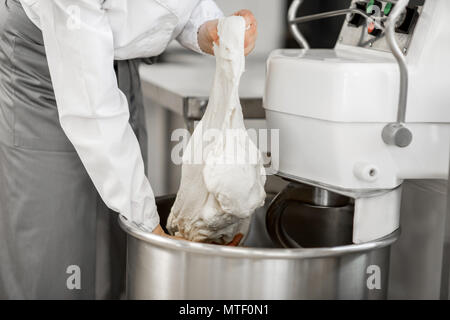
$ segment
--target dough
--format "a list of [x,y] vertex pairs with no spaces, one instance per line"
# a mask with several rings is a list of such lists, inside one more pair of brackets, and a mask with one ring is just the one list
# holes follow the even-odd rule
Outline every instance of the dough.
[[166,227],[171,234],[193,241],[208,242],[223,244],[230,242],[237,233],[247,234],[251,216],[256,209],[264,204],[266,195],[264,189],[266,179],[261,154],[249,137],[245,128],[238,92],[239,82],[245,66],[244,48],[245,20],[241,17],[234,16],[220,19],[218,26],[220,44],[214,47],[216,59],[216,73],[208,105],[203,118],[196,127],[183,155],[181,184]]

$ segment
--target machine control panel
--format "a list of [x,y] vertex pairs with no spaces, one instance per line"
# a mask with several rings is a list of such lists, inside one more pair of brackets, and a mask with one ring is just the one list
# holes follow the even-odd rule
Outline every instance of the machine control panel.
[[[376,23],[369,21],[365,18],[357,13],[353,13],[348,15],[340,34],[338,41],[339,44],[361,47],[377,50],[391,52],[382,29],[378,28]],[[395,29],[397,41],[405,54],[407,54],[409,46],[412,40],[416,24],[419,19],[422,12],[425,0],[411,0],[409,5],[406,10],[402,13],[401,17],[397,24]],[[384,27],[389,16],[392,12],[395,6],[396,1],[374,0],[353,0],[351,6],[364,12],[368,15],[372,17]]]

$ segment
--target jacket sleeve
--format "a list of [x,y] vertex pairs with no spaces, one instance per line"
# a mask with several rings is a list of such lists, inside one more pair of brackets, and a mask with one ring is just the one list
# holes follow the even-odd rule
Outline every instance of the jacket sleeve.
[[129,112],[126,96],[119,90],[113,66],[114,54],[113,35],[108,19],[102,7],[102,0],[43,0],[40,5],[40,22],[61,125],[68,138],[74,146],[97,190],[108,207],[150,231],[154,229],[159,223],[153,192],[144,172],[144,164],[137,139],[129,123]]
[[184,27],[181,33],[178,35],[177,40],[180,44],[187,48],[199,53],[203,53],[199,46],[197,37],[198,31],[201,25],[207,21],[217,19],[223,17],[223,13],[222,12],[217,5],[213,0],[200,0],[196,7],[194,8],[188,21]]

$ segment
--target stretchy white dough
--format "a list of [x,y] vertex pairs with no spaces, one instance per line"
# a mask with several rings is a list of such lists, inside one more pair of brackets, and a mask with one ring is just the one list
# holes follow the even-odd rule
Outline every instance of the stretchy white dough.
[[193,241],[212,242],[222,244],[230,242],[238,232],[245,235],[248,231],[251,216],[256,209],[264,204],[265,196],[264,185],[266,179],[261,154],[249,137],[245,128],[238,92],[240,79],[245,67],[244,47],[245,21],[242,17],[235,16],[220,19],[218,27],[220,43],[214,47],[216,59],[216,73],[208,105],[204,116],[195,129],[184,153],[180,188],[166,226],[171,234]]

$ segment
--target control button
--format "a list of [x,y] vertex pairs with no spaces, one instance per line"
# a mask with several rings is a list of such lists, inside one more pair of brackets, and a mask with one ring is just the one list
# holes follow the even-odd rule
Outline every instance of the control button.
[[412,7],[407,7],[405,11],[402,14],[401,18],[397,24],[396,30],[395,30],[397,33],[410,34],[412,31],[418,19],[419,15],[418,9],[417,7],[411,8]]
[[381,33],[383,31],[377,28],[376,27],[374,22],[370,22],[372,23],[369,23],[368,28],[368,33],[373,36],[378,37]]
[[366,13],[369,15],[374,15],[381,16],[382,7],[382,3],[380,1],[374,0],[370,0],[367,5],[366,9]]
[[395,6],[393,3],[389,2],[388,2],[385,7],[383,12],[385,16],[389,16]]
[[[349,17],[349,25],[355,27],[359,27],[365,24],[365,18],[359,14],[352,13]],[[361,1],[355,3],[355,8],[361,10],[361,11],[365,11],[366,9],[366,2],[361,2]]]

